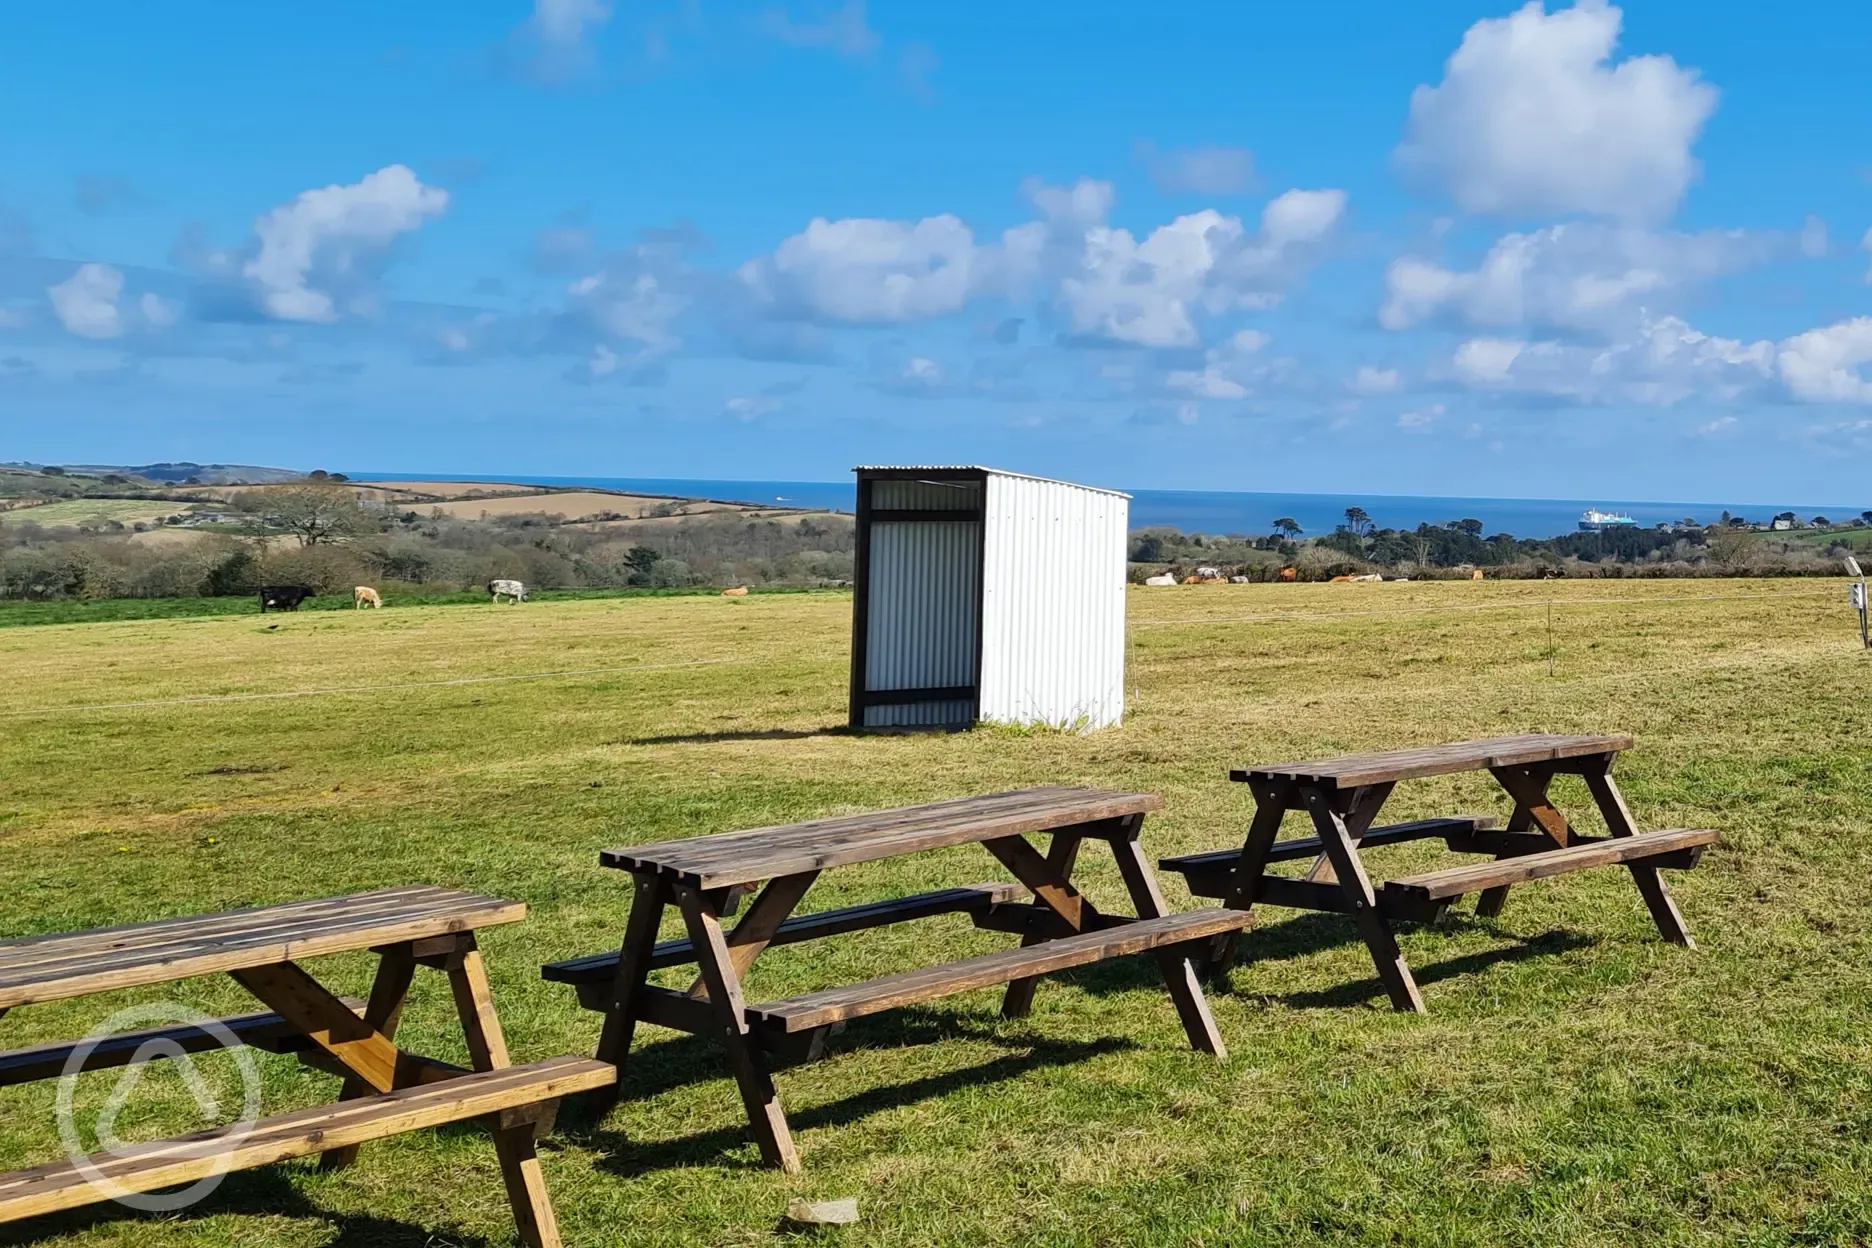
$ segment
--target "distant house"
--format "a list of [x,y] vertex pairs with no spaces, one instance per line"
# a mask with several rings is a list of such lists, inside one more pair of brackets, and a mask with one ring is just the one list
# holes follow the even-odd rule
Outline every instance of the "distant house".
[[1772,521],[1770,526],[1772,531],[1786,531],[1795,529],[1797,526],[1797,522],[1791,519],[1778,517]]

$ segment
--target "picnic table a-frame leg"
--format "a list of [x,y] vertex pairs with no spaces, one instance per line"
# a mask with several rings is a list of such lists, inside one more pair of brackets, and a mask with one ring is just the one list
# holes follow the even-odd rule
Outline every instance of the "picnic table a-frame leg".
[[[1036,867],[1031,858],[1008,846],[997,849],[993,843],[988,846],[992,853],[1031,888],[1033,884],[1019,873],[1024,869],[1043,878],[1055,888],[1071,889],[1070,881],[1084,837],[1076,828],[1065,828],[1054,832],[1042,867]],[[1022,937],[1021,947],[1028,947],[1059,934],[1082,931],[1084,900],[1080,899],[1078,913],[1070,920],[1052,906],[1037,890],[1031,905],[1048,920],[1044,925],[1036,921]],[[1028,1018],[1039,981],[1036,976],[1011,980],[1005,989],[1002,1010],[1003,1018],[1014,1019]]]
[[1352,806],[1358,791],[1346,792],[1307,785],[1300,788],[1300,797],[1312,820],[1361,934],[1370,951],[1379,977],[1397,1011],[1420,1013],[1427,1012],[1417,986],[1397,944],[1394,933],[1379,906],[1377,896],[1361,862],[1355,837],[1347,826],[1345,807]]
[[[1201,986],[1201,976],[1186,947],[1159,950],[1156,957],[1168,991],[1193,1048],[1225,1060],[1228,1054]],[[1112,840],[1112,848],[1122,877],[1140,919],[1161,918],[1171,913],[1154,873],[1137,840],[1134,827],[1132,836]],[[1134,822],[1141,825],[1141,815],[1134,818]]]
[[[1626,864],[1663,938],[1672,943],[1694,950],[1695,943],[1657,868],[1639,861]],[[1624,797],[1610,774],[1617,755],[1610,754],[1584,772],[1585,781],[1613,837],[1631,837],[1637,835],[1637,829]]]
[[[1549,765],[1490,768],[1491,774],[1514,801],[1514,810],[1504,828],[1504,834],[1521,834],[1537,828],[1551,840],[1556,848],[1564,848],[1572,843],[1572,830],[1566,817],[1549,799],[1548,792],[1557,773],[1555,766]],[[1489,918],[1498,917],[1504,908],[1509,891],[1509,885],[1499,885],[1484,890],[1478,899],[1475,913],[1479,917]]]
[[764,1163],[795,1174],[801,1169],[800,1159],[769,1071],[748,1022],[735,959],[722,928],[718,905],[708,894],[687,886],[677,886],[674,891],[707,989],[707,996]]

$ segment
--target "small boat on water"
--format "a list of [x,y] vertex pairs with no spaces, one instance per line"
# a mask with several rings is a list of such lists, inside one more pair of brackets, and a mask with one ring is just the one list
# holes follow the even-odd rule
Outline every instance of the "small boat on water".
[[1578,526],[1581,531],[1596,532],[1618,527],[1635,527],[1638,523],[1633,517],[1621,513],[1588,508],[1582,515]]

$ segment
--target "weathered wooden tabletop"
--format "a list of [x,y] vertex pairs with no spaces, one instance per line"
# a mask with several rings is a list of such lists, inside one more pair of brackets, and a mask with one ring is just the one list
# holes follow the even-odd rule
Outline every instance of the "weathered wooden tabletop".
[[1229,777],[1236,782],[1283,781],[1327,787],[1353,787],[1464,772],[1531,765],[1611,754],[1630,749],[1634,743],[1629,734],[1580,735],[1522,734],[1447,744],[1235,769]]
[[525,904],[430,886],[412,886],[324,899],[0,942],[0,1011],[17,1006],[174,981],[195,976],[269,966],[305,958],[433,937],[518,921],[526,916]]
[[828,818],[601,851],[601,865],[641,873],[654,873],[682,886],[707,889],[745,885],[768,879],[950,846],[1117,820],[1162,808],[1161,796],[1070,787],[1045,787],[934,803],[906,809]]

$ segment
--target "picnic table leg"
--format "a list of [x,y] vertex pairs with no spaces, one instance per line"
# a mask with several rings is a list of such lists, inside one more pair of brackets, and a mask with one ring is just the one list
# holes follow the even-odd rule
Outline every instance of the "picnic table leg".
[[[756,959],[768,946],[782,924],[791,914],[820,873],[816,869],[770,880],[726,939],[732,964],[737,976],[745,975]],[[707,999],[708,992],[706,980],[699,975],[686,993],[692,998]]]
[[609,1089],[593,1094],[595,1108],[601,1118],[618,1100],[623,1068],[634,1036],[640,993],[645,984],[663,912],[670,899],[668,884],[654,873],[636,874],[632,907],[623,939],[613,986],[611,1004],[606,1013],[595,1057],[615,1067],[619,1078]]
[[[365,1024],[387,1037],[394,1039],[416,966],[410,943],[404,942],[380,950],[380,960],[363,1016]],[[322,1153],[319,1164],[321,1171],[332,1171],[347,1167],[355,1161],[359,1150],[356,1144]],[[350,1100],[370,1094],[373,1090],[366,1081],[355,1075],[348,1075],[339,1099]]]
[[[1395,783],[1383,783],[1354,789],[1343,818],[1349,836],[1355,844],[1374,823],[1381,808],[1395,787]],[[1302,878],[1307,882],[1328,884],[1337,882],[1336,868],[1329,852],[1321,852]]]
[[[1259,883],[1264,873],[1268,854],[1277,837],[1293,793],[1293,785],[1287,782],[1255,782],[1250,786],[1257,806],[1239,859],[1231,877],[1230,889],[1223,903],[1228,908],[1250,912],[1258,896]],[[1239,930],[1214,938],[1211,943],[1208,972],[1219,981],[1229,973],[1238,955],[1242,934]]]
[[[537,1123],[525,1122],[510,1126],[495,1126],[492,1135],[521,1244],[531,1248],[561,1248],[561,1240],[536,1151]],[[475,1072],[504,1069],[512,1063],[494,1005],[483,959],[471,933],[464,935],[457,950],[444,964]]]
[[764,1162],[795,1174],[802,1168],[777,1092],[748,1026],[739,978],[716,911],[699,891],[682,885],[674,889],[708,992],[708,998],[721,1029],[721,1036]]
[[[1053,834],[1046,860],[1047,867],[1062,879],[1069,878],[1074,868],[1084,838],[1072,829],[1062,829]],[[1038,977],[1026,977],[1011,981],[1005,990],[1002,1011],[1003,1018],[1016,1019],[1029,1017],[1039,981]],[[1021,947],[1028,947],[1048,937],[1037,925],[1022,936]],[[1036,897],[1033,906],[1043,908],[1046,904]]]
[[[1193,1048],[1225,1060],[1227,1052],[1202,990],[1197,969],[1186,952],[1172,948],[1159,951],[1156,956],[1171,998]],[[1159,918],[1170,913],[1155,876],[1134,836],[1112,840],[1112,850],[1139,919]],[[1142,816],[1134,816],[1135,824],[1141,826]]]
[[[1097,909],[1071,884],[1069,874],[1077,856],[1078,840],[1074,829],[1065,829],[1055,837],[1048,855],[1042,855],[1024,836],[1016,835],[983,841],[984,847],[1034,894],[1034,924],[1023,937],[1023,947],[1051,937],[1048,926],[1074,933],[1088,930],[1087,924],[1097,919]],[[1013,981],[1004,995],[1003,1016],[1011,1018],[1024,1017],[1031,1008],[1032,987],[1018,994],[1013,990],[1022,981]]]
[[1335,869],[1338,882],[1350,902],[1359,930],[1370,950],[1378,975],[1397,1011],[1426,1013],[1422,998],[1390,928],[1378,906],[1376,895],[1361,863],[1355,841],[1348,828],[1344,815],[1335,807],[1330,793],[1309,785],[1301,789],[1302,798]]
[[[1657,868],[1640,863],[1626,863],[1662,937],[1672,943],[1694,950],[1695,943]],[[1602,770],[1589,770],[1585,775],[1586,782],[1607,824],[1610,834],[1615,837],[1629,837],[1637,834],[1636,825],[1621,793],[1611,775],[1615,755],[1606,755]]]
[[[1562,849],[1571,842],[1571,828],[1565,817],[1548,799],[1548,792],[1556,773],[1551,767],[1491,768],[1491,773],[1515,802],[1515,809],[1504,829],[1505,833],[1523,833],[1537,826]],[[1478,917],[1497,918],[1504,907],[1510,886],[1502,885],[1485,890],[1479,897],[1475,913]]]

